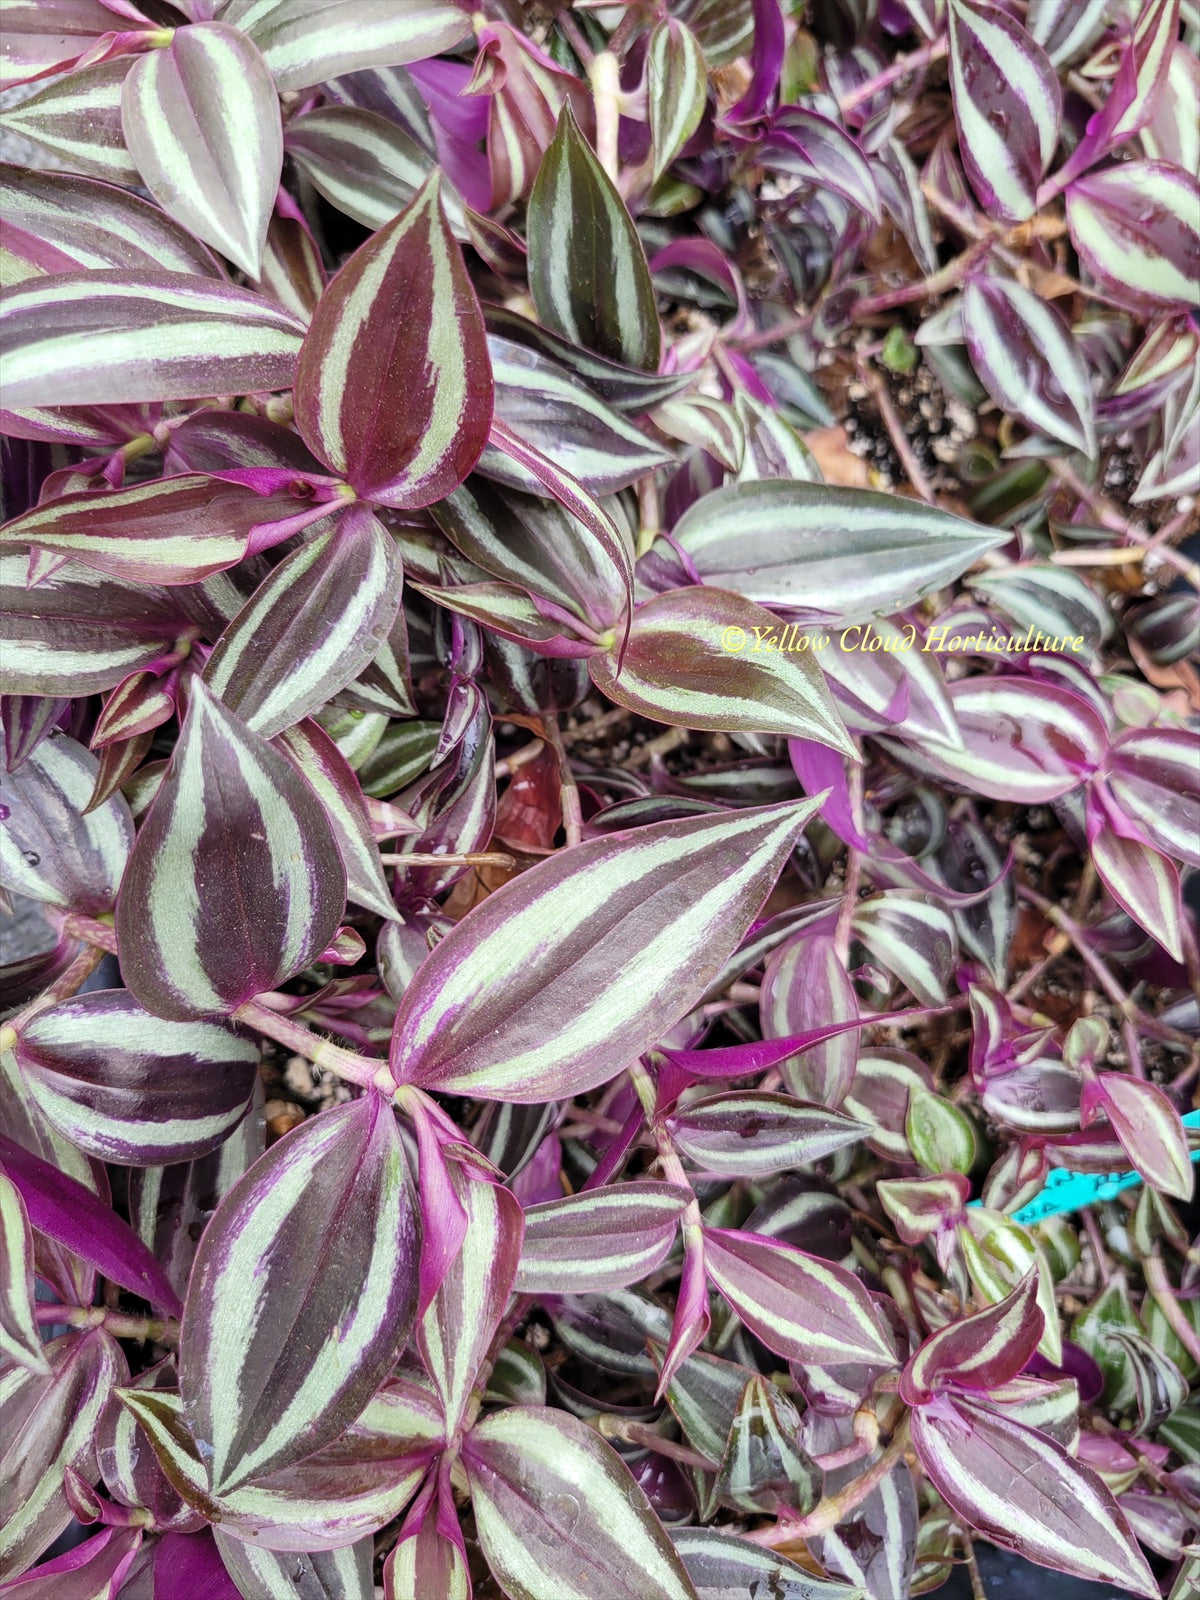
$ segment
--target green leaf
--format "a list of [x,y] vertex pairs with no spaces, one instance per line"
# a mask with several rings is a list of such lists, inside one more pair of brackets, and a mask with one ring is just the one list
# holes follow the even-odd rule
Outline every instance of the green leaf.
[[554,138],[542,160],[528,205],[529,287],[544,326],[615,361],[652,371],[657,369],[660,350],[660,327],[649,270],[638,233],[620,195],[578,127],[569,106],[564,106]]

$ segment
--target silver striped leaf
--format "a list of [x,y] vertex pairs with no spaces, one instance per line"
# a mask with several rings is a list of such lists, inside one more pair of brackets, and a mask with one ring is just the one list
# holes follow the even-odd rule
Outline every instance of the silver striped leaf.
[[696,1600],[695,1590],[650,1504],[618,1455],[594,1430],[562,1411],[525,1407],[504,1409],[485,1418],[469,1435],[463,1453],[480,1543],[492,1572],[511,1600],[596,1600]]
[[135,58],[126,54],[89,65],[58,78],[28,98],[0,114],[0,127],[41,148],[73,171],[121,185],[136,186],[139,181],[138,170],[125,145],[121,125],[121,98],[123,82]]
[[854,912],[850,928],[878,963],[899,979],[922,1005],[939,1006],[945,999],[957,958],[957,943],[953,919],[949,911],[930,897],[920,897],[891,889],[860,902]]
[[391,921],[401,918],[387,884],[366,801],[355,774],[332,739],[317,723],[307,718],[277,737],[276,743],[316,793],[327,815],[346,871],[348,899]]
[[34,1315],[34,1246],[27,1211],[19,1190],[6,1175],[0,1174],[0,1240],[4,1246],[0,1253],[0,1355],[6,1363],[16,1365],[36,1375],[47,1376],[51,1373]]
[[1080,258],[1102,289],[1134,307],[1149,305],[1193,306],[1200,302],[1200,187],[1196,178],[1165,161],[1125,162],[1086,174],[1068,187],[1066,198],[1066,216],[1071,238]]
[[[545,454],[593,494],[608,495],[633,484],[639,477],[674,462],[673,454],[599,399],[573,374],[541,352],[493,334],[488,339],[495,381],[496,417],[527,444]],[[482,455],[478,471],[526,492],[545,495],[543,481],[492,445]]]
[[316,309],[299,359],[294,392],[296,424],[304,440],[333,470],[345,476],[362,498],[395,507],[422,507],[440,499],[465,479],[486,444],[493,413],[493,383],[482,315],[460,251],[448,227],[435,172],[404,211],[359,248],[330,283]]
[[345,871],[323,806],[289,761],[224,707],[200,679],[192,679],[188,710],[174,755],[132,852],[116,910],[124,981],[147,1010],[171,1019],[232,1014],[244,1001],[279,984],[317,958],[332,939],[345,905]]
[[857,761],[857,750],[845,731],[823,673],[810,650],[795,648],[794,630],[789,630],[775,615],[734,592],[705,585],[674,589],[656,596],[635,610],[619,667],[616,650],[589,658],[589,671],[598,688],[620,706],[656,721],[696,729],[761,733],[817,741]]
[[464,1551],[454,1539],[443,1534],[437,1518],[427,1513],[415,1531],[403,1530],[400,1539],[388,1556],[384,1568],[384,1594],[387,1600],[472,1600],[472,1585]]
[[895,1354],[868,1294],[861,1281],[842,1268],[774,1240],[730,1230],[705,1229],[705,1262],[710,1278],[745,1324],[770,1349],[795,1361],[844,1365],[857,1362],[891,1368]]
[[226,1570],[246,1600],[374,1600],[373,1563],[373,1541],[368,1537],[338,1549],[300,1554],[274,1551],[234,1537],[218,1525],[212,1530]]
[[606,1081],[654,1043],[690,1009],[745,935],[815,808],[810,801],[654,824],[582,843],[542,862],[500,888],[456,925],[418,970],[400,1004],[392,1040],[391,1065],[399,1081],[413,1081],[427,1088],[528,1103],[566,1097]]
[[0,312],[0,347],[6,366],[5,403],[12,408],[144,402],[285,389],[291,385],[304,332],[303,323],[272,300],[207,278],[163,271],[124,272],[105,270],[66,273],[25,283],[10,291]]
[[995,276],[980,276],[967,281],[961,301],[962,325],[973,367],[995,402],[1036,432],[1060,441],[1092,458],[1096,453],[1096,438],[1092,387],[1083,358],[1059,310],[1018,283]]
[[950,82],[963,166],[981,204],[1005,220],[1021,221],[1034,213],[1038,187],[1057,143],[1062,109],[1062,92],[1058,77],[1044,49],[1016,20],[989,0],[948,0]]
[[20,1032],[15,1053],[31,1095],[47,1119],[81,1149],[100,1160],[133,1167],[187,1161],[220,1145],[250,1107],[260,1049],[221,1023],[209,1021],[169,1022],[145,1012],[125,989],[78,995],[36,1015]]
[[[750,600],[817,620],[868,621],[875,613],[892,614],[952,581],[1004,540],[1004,534],[931,507],[905,501],[893,495],[788,479],[763,479],[727,487],[705,495],[682,516],[672,533],[704,582],[735,591]],[[653,552],[639,563],[639,573],[655,587],[676,587],[675,567]]]
[[667,15],[654,29],[650,37],[646,59],[648,105],[653,155],[652,178],[657,180],[685,146],[699,126],[707,103],[708,70],[703,51],[686,23]]
[[347,105],[325,105],[289,121],[285,141],[286,151],[325,200],[372,231],[383,227],[412,201],[434,166],[433,157],[413,136],[381,113]]
[[166,270],[190,274],[220,276],[220,267],[210,252],[177,223],[153,205],[122,188],[72,174],[25,169],[6,166],[0,179],[0,199],[8,226],[22,230],[66,256],[79,267],[123,269],[127,271]]
[[44,1348],[51,1371],[47,1377],[13,1364],[0,1371],[0,1411],[5,1419],[0,1451],[0,1581],[12,1578],[24,1572],[72,1521],[72,1511],[63,1490],[64,1468],[72,1467],[91,1482],[96,1478],[94,1431],[113,1386],[128,1379],[128,1369],[120,1345],[102,1329],[62,1335]]
[[444,1408],[446,1433],[453,1437],[463,1420],[473,1385],[505,1311],[516,1278],[524,1228],[521,1205],[511,1191],[499,1185],[465,1175],[460,1167],[450,1166],[450,1178],[468,1223],[462,1243],[417,1327],[416,1338],[423,1363],[433,1379]]
[[695,1587],[698,1600],[742,1600],[743,1596],[759,1593],[771,1600],[858,1600],[864,1591],[830,1579],[817,1577],[788,1558],[722,1529],[698,1527],[672,1530],[671,1537]]
[[640,1281],[664,1263],[676,1239],[680,1216],[691,1198],[689,1192],[675,1185],[655,1182],[632,1182],[592,1190],[528,1207],[525,1214],[525,1236],[515,1285],[519,1293],[556,1295],[617,1289]]
[[528,205],[529,285],[540,321],[549,329],[612,360],[652,372],[658,368],[661,334],[653,287],[642,244],[622,197],[578,127],[568,103],[561,112],[555,136],[542,159]]
[[310,1119],[272,1146],[222,1201],[200,1244],[185,1303],[179,1359],[183,1406],[213,1494],[219,1497],[296,1463],[335,1440],[352,1424],[384,1382],[411,1330],[417,1295],[418,1226],[404,1149],[391,1106],[373,1094]]
[[311,1553],[344,1549],[378,1530],[401,1512],[444,1444],[436,1399],[411,1384],[395,1383],[378,1395],[336,1441],[293,1466],[274,1471],[242,1487],[215,1496],[209,1488],[205,1462],[186,1423],[179,1394],[125,1388],[116,1394],[138,1421],[170,1483],[183,1500],[231,1537],[256,1549]]
[[535,600],[547,601],[597,632],[619,626],[627,612],[629,596],[623,549],[615,538],[603,543],[591,528],[556,502],[506,487],[493,487],[476,476],[448,495],[431,510],[436,523],[458,550],[479,568],[507,584],[521,587]]
[[288,524],[310,504],[285,492],[262,496],[247,486],[200,475],[184,474],[118,489],[72,493],[49,501],[11,520],[0,532],[0,540],[71,559],[113,577],[156,586],[191,585],[237,564],[252,550],[263,549],[289,536]]
[[222,12],[222,21],[240,29],[259,47],[280,91],[310,88],[329,79],[373,67],[397,66],[434,57],[462,41],[471,31],[469,9],[453,0],[341,0],[335,4],[313,4],[313,0],[233,0]]
[[203,673],[211,691],[252,729],[268,739],[314,713],[366,669],[387,638],[401,601],[402,570],[394,539],[366,506],[352,506],[274,567],[218,641]]
[[254,279],[260,277],[268,224],[280,179],[283,155],[282,123],[277,89],[259,52],[247,35],[221,22],[197,20],[175,31],[168,46],[139,55],[125,78],[122,93],[122,126],[126,144],[147,189],[168,214]]
[[973,1396],[961,1391],[915,1409],[912,1418],[912,1441],[924,1472],[955,1513],[993,1542],[1056,1571],[1119,1587],[1148,1600],[1155,1600],[1160,1589],[1116,1502],[1099,1477],[1044,1433],[1022,1425]]
[[55,734],[43,740],[17,771],[6,776],[3,816],[0,820],[0,886],[44,904],[94,915],[111,911],[133,843],[133,824],[127,803],[115,794],[94,810],[88,811],[98,768],[96,756],[65,735]]
[[730,1092],[691,1102],[667,1119],[666,1126],[677,1149],[705,1173],[748,1180],[809,1164],[860,1140],[867,1130],[860,1123],[820,1106],[809,1105],[782,1094],[754,1092]]

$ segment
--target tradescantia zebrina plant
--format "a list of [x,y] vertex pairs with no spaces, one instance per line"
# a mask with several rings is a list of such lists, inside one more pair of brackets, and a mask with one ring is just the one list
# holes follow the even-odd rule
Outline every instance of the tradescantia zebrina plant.
[[4,524],[1,881],[34,938],[9,955],[0,1096],[0,1592],[24,1599],[395,1600],[899,1600],[936,1590],[990,1541],[1055,1571],[1181,1600],[1200,1582],[1200,1262],[1191,1235],[1200,956],[1184,902],[1200,836],[1195,509],[1200,477],[1198,15],[1190,0],[636,0],[624,6],[461,6],[452,0],[13,0],[4,29]]

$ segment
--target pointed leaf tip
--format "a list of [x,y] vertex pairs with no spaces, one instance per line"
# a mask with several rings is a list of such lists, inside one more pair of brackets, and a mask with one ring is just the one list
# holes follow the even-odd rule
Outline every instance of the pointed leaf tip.
[[458,246],[447,223],[435,171],[406,208],[355,253],[332,280],[317,307],[301,351],[294,393],[296,426],[312,450],[347,480],[362,498],[393,507],[418,508],[441,499],[465,479],[484,449],[493,417],[493,382],[483,317]]

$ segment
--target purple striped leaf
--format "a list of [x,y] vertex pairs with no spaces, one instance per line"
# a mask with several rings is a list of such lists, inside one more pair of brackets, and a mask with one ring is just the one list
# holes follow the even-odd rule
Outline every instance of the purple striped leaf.
[[176,1316],[180,1308],[179,1300],[153,1255],[129,1227],[109,1206],[88,1188],[4,1135],[0,1135],[0,1166],[20,1192],[33,1228],[63,1245],[121,1287],[148,1300],[155,1307]]
[[690,373],[659,374],[632,368],[610,360],[574,343],[561,335],[508,309],[489,304],[485,308],[485,318],[490,332],[531,349],[543,352],[581,378],[589,388],[617,410],[639,416],[688,386],[692,380]]
[[957,954],[957,943],[952,916],[943,906],[930,898],[889,890],[861,902],[854,912],[851,925],[854,934],[881,965],[901,981],[921,1004],[936,1007],[944,1000],[954,972]]
[[348,899],[391,921],[400,916],[387,884],[367,804],[356,776],[333,740],[313,720],[304,720],[277,737],[277,744],[315,792],[324,808],[346,871]]
[[7,132],[29,141],[73,171],[117,184],[136,186],[140,180],[137,169],[125,145],[121,125],[121,97],[123,81],[134,59],[130,56],[120,56],[77,68],[1,114],[0,125]]
[[[106,1405],[96,1431],[97,1466],[106,1490],[123,1506],[148,1510],[153,1515],[156,1528],[191,1532],[203,1526],[200,1516],[186,1504],[167,1480],[153,1451],[148,1451],[132,1412],[113,1394]],[[150,1392],[176,1388],[175,1364],[173,1355],[149,1368],[133,1380],[132,1388]]]
[[443,1449],[440,1409],[433,1395],[411,1383],[395,1381],[373,1399],[337,1440],[296,1465],[271,1472],[239,1488],[214,1496],[209,1486],[205,1461],[185,1421],[182,1401],[177,1394],[126,1389],[117,1395],[137,1419],[170,1482],[183,1499],[230,1537],[255,1548],[307,1553],[345,1548],[379,1529],[402,1511],[431,1463]]
[[1115,1584],[1149,1600],[1156,1600],[1160,1590],[1115,1501],[1096,1474],[1072,1458],[1059,1443],[964,1395],[941,1395],[912,1414],[912,1440],[925,1473],[953,1511],[992,1542],[1054,1570],[1101,1583]]
[[[468,1224],[460,1247],[416,1329],[416,1339],[423,1363],[433,1380],[444,1408],[446,1433],[453,1437],[463,1420],[475,1380],[505,1311],[518,1269],[524,1226],[520,1203],[509,1189],[468,1175],[455,1165],[447,1170]],[[422,1190],[426,1190],[427,1176],[422,1161]]]
[[918,1405],[930,1399],[935,1392],[950,1383],[973,1390],[994,1390],[1018,1375],[1033,1356],[1042,1337],[1045,1319],[1037,1300],[1037,1278],[1031,1272],[1006,1299],[977,1313],[949,1323],[925,1341],[905,1367],[900,1392],[907,1404]]
[[709,1276],[743,1322],[770,1349],[792,1360],[840,1365],[859,1362],[891,1367],[894,1353],[864,1286],[846,1270],[772,1239],[733,1230],[705,1229],[705,1259]]
[[365,498],[396,507],[420,507],[440,499],[460,483],[475,464],[487,440],[493,409],[493,384],[482,315],[458,247],[448,228],[435,174],[422,188],[410,206],[361,247],[331,282],[317,307],[301,353],[293,394],[297,427],[308,445]]
[[34,1316],[34,1246],[27,1210],[19,1190],[9,1178],[0,1174],[0,1238],[4,1244],[0,1256],[0,1357],[34,1374],[47,1376],[51,1371]]
[[1179,962],[1183,960],[1182,929],[1183,917],[1179,871],[1170,859],[1145,842],[1141,829],[1130,823],[1098,784],[1089,790],[1086,803],[1086,826],[1089,849],[1097,873],[1114,900]]
[[862,1125],[822,1106],[807,1104],[778,1093],[733,1092],[693,1101],[667,1119],[665,1124],[676,1148],[706,1173],[750,1179],[813,1163],[860,1140],[866,1131]]
[[180,1347],[180,1383],[188,1424],[203,1454],[212,1493],[219,1496],[296,1463],[334,1440],[352,1423],[382,1384],[411,1331],[416,1304],[418,1231],[405,1155],[394,1114],[381,1097],[371,1095],[300,1125],[266,1153],[223,1200],[202,1239],[187,1293]]
[[815,806],[781,805],[656,824],[585,842],[538,864],[494,893],[451,930],[422,966],[401,1001],[392,1040],[391,1061],[396,1078],[432,1089],[528,1103],[568,1096],[608,1080],[687,1013],[745,935]]
[[598,688],[617,704],[656,721],[697,729],[762,733],[820,742],[855,760],[858,754],[841,721],[820,667],[809,651],[786,651],[787,629],[769,612],[731,591],[694,585],[656,596],[635,611],[623,652],[612,651],[589,659],[589,671]]
[[96,0],[12,0],[6,8],[4,39],[0,54],[3,71],[0,80],[5,87],[42,76],[53,70],[64,70],[114,27],[114,12]]
[[[1162,109],[1163,92],[1170,67],[1173,47],[1179,32],[1179,0],[1150,0],[1138,10],[1132,29],[1127,31],[1119,46],[1121,52],[1115,76],[1100,110],[1088,119],[1083,137],[1052,181],[1056,193],[1071,179],[1096,164],[1150,121],[1155,112]],[[1160,153],[1146,143],[1145,153],[1154,156]]]
[[219,1022],[166,1022],[143,1010],[126,990],[82,994],[40,1013],[19,1031],[17,1058],[32,1097],[47,1118],[79,1148],[98,1159],[128,1166],[187,1161],[218,1146],[247,1111],[256,1078],[259,1048]]
[[608,1600],[696,1600],[694,1588],[645,1495],[615,1451],[587,1425],[565,1413],[535,1406],[504,1409],[483,1419],[468,1436],[463,1454],[480,1543],[492,1573],[512,1600],[533,1600],[552,1593],[556,1600],[592,1600],[601,1593]]
[[1036,432],[1061,441],[1091,457],[1097,451],[1091,383],[1083,358],[1062,316],[1054,306],[1020,284],[995,275],[971,278],[965,286],[961,302],[962,324],[972,364],[994,401]]
[[6,524],[0,535],[5,543],[26,545],[72,559],[114,577],[159,587],[196,583],[289,536],[291,522],[311,510],[311,502],[284,492],[264,496],[247,487],[203,476],[189,475],[159,479],[125,489],[67,495],[36,507]]
[[287,759],[219,703],[200,679],[193,679],[188,710],[174,755],[130,858],[116,911],[124,980],[140,1002],[155,1014],[176,1020],[231,1013],[256,994],[270,990],[318,957],[332,940],[345,905],[345,872],[322,804]]
[[1054,0],[1031,0],[1028,12],[1029,33],[1045,48],[1054,66],[1063,66],[1089,47],[1103,30],[1106,19],[1107,0]]
[[950,81],[962,163],[981,204],[1007,220],[1021,221],[1034,213],[1038,188],[1057,143],[1062,109],[1062,93],[1058,77],[1044,49],[1015,19],[988,0],[949,0]]
[[133,845],[133,821],[124,798],[116,794],[95,810],[87,812],[98,768],[95,756],[64,735],[56,734],[42,741],[17,772],[7,775],[0,831],[0,886],[43,903],[96,916],[111,910]]
[[253,730],[268,739],[317,711],[363,672],[382,646],[394,622],[400,601],[402,570],[394,539],[367,507],[354,505],[275,567],[221,637],[205,668],[204,679],[214,694]]
[[176,222],[148,202],[122,188],[71,174],[6,167],[0,177],[0,196],[9,228],[17,228],[82,268],[134,271],[164,270],[195,275],[221,275],[213,255]]
[[834,1580],[815,1577],[809,1570],[786,1557],[721,1528],[691,1527],[671,1530],[671,1538],[693,1584],[699,1600],[731,1600],[735,1597],[760,1594],[773,1600],[850,1600],[859,1591]]
[[527,591],[540,615],[539,601],[547,604],[545,621],[579,622],[596,633],[623,625],[630,603],[629,555],[614,527],[601,529],[604,536],[556,502],[508,488],[493,487],[476,477],[451,493],[432,510],[436,524],[462,554],[484,572]]
[[[433,161],[427,149],[406,131],[380,112],[344,105],[325,105],[289,121],[285,143],[286,151],[326,200],[356,221],[373,230],[383,228],[410,203],[432,169]],[[455,230],[462,237],[460,223]]]
[[3,763],[6,773],[15,772],[44,739],[60,724],[70,704],[68,699],[39,695],[0,695],[0,746],[3,750]]
[[373,1565],[374,1543],[369,1537],[335,1550],[305,1552],[300,1562],[295,1555],[263,1548],[252,1542],[238,1540],[217,1526],[212,1532],[223,1563],[239,1594],[257,1596],[261,1600],[374,1600]]
[[657,180],[681,152],[699,126],[707,103],[708,70],[704,55],[692,31],[676,17],[666,15],[654,29],[650,37],[646,58],[648,107],[653,155],[652,177]]
[[613,360],[651,372],[658,369],[661,333],[652,283],[640,237],[617,188],[600,163],[567,105],[563,107],[554,138],[541,161],[528,205],[529,286],[541,322],[551,330]]
[[882,220],[879,194],[871,168],[855,140],[838,124],[811,110],[797,106],[784,106],[773,117],[770,134],[759,149],[758,159],[770,170],[801,179],[811,185],[831,189],[879,224]]
[[373,67],[399,66],[433,57],[461,42],[471,32],[470,11],[453,0],[344,0],[335,6],[312,5],[312,0],[234,0],[222,10],[222,21],[245,32],[261,52],[279,90],[306,89],[329,79]]
[[1192,175],[1161,160],[1124,162],[1078,178],[1066,191],[1066,216],[1071,238],[1083,263],[1097,283],[1116,298],[1137,308],[1148,304],[1188,306],[1200,303],[1200,186]]
[[675,1239],[681,1214],[691,1198],[689,1192],[675,1185],[637,1181],[592,1190],[526,1208],[525,1235],[516,1281],[517,1292],[524,1294],[560,1294],[607,1291],[639,1282],[666,1260]]
[[[471,1600],[472,1588],[461,1531],[449,1538],[442,1530],[442,1521],[426,1513],[417,1528],[402,1531],[400,1539],[387,1558],[383,1570],[385,1600]],[[374,1593],[373,1588],[362,1595],[364,1600]]]
[[[961,1220],[964,1207],[970,1195],[970,1183],[961,1173],[953,1172],[933,1177],[909,1179],[878,1179],[877,1191],[881,1204],[904,1242],[915,1245],[933,1239],[941,1255],[944,1236]],[[926,1091],[913,1089],[910,1099]]]
[[1158,848],[1192,865],[1200,866],[1200,738],[1184,728],[1148,728],[1125,732],[1112,744],[1106,774],[1109,786],[1121,809],[1146,831]]
[[1187,1136],[1178,1111],[1163,1089],[1150,1082],[1125,1073],[1099,1072],[1084,1088],[1081,1121],[1086,1128],[1103,1111],[1133,1165],[1151,1186],[1180,1200],[1190,1200],[1194,1187],[1194,1169],[1189,1157]]
[[949,690],[964,747],[956,750],[924,736],[916,744],[921,760],[946,781],[991,798],[1038,805],[1076,789],[1103,761],[1108,745],[1107,729],[1089,705],[1073,693],[1030,677],[1011,676],[967,679],[951,684]]
[[[493,334],[488,340],[494,376],[496,417],[510,432],[547,457],[593,494],[608,495],[628,486],[647,473],[674,463],[674,456],[587,389],[578,378],[543,353]],[[480,459],[479,472],[529,493],[545,494],[542,480],[491,444]]]
[[[108,746],[126,741],[151,732],[168,721],[175,711],[174,674],[168,675],[165,681],[155,672],[143,671],[130,675],[110,693],[98,718],[90,742],[93,749],[102,751]],[[101,780],[98,775],[97,782],[97,793]]]
[[410,588],[434,601],[438,606],[479,623],[490,632],[545,657],[585,658],[601,648],[593,639],[580,637],[577,621],[568,617],[549,619],[527,592],[512,585],[496,582],[461,583],[450,586],[411,581]]
[[67,273],[22,284],[8,293],[0,318],[0,347],[6,363],[5,404],[14,408],[179,399],[287,388],[292,382],[304,332],[302,322],[277,304],[245,289],[218,284],[212,279],[165,271],[130,273],[105,270]]
[[[18,1600],[116,1600],[145,1535],[140,1527],[108,1528],[52,1560],[44,1561],[5,1588],[5,1594],[16,1596]],[[68,1476],[75,1469],[67,1468]],[[215,1595],[211,1600],[223,1600]]]
[[72,1521],[72,1511],[63,1489],[65,1468],[72,1467],[91,1482],[96,1476],[94,1430],[112,1387],[127,1379],[128,1371],[120,1346],[103,1330],[93,1329],[84,1334],[69,1333],[46,1345],[46,1357],[52,1370],[47,1377],[10,1365],[0,1377],[0,1405],[5,1421],[0,1457],[0,1580],[9,1579],[26,1570]]
[[202,21],[175,31],[168,46],[141,54],[125,77],[122,94],[122,126],[126,144],[146,187],[168,215],[223,254],[250,277],[260,278],[267,229],[283,165],[282,119],[276,87],[258,50],[246,34],[222,22]]
[[803,934],[781,945],[768,959],[760,992],[760,1014],[764,1039],[778,1040],[834,1025],[852,1024],[807,1050],[779,1060],[778,1066],[785,1085],[798,1098],[834,1108],[839,1107],[853,1079],[860,1035],[853,1025],[859,1014],[857,995],[831,934]]
[[473,76],[462,94],[487,95],[487,144],[492,208],[500,207],[527,194],[545,154],[553,142],[561,112],[566,105],[590,135],[594,125],[593,102],[587,86],[572,73],[566,71],[522,33],[503,21],[490,21],[476,33],[480,48]]
[[748,1378],[733,1415],[715,1485],[716,1494],[741,1511],[778,1511],[788,1508],[805,1513],[812,1509],[818,1497],[821,1472],[797,1443],[801,1420],[795,1406],[775,1383],[755,1373]]
[[[875,612],[894,613],[953,580],[1004,539],[1003,533],[893,495],[783,479],[761,479],[717,490],[690,507],[673,529],[673,539],[691,561],[700,580],[736,592],[762,605],[782,608],[812,620],[867,621]],[[664,560],[653,552],[639,563],[639,572],[656,588],[677,587],[675,571],[655,564]]]

